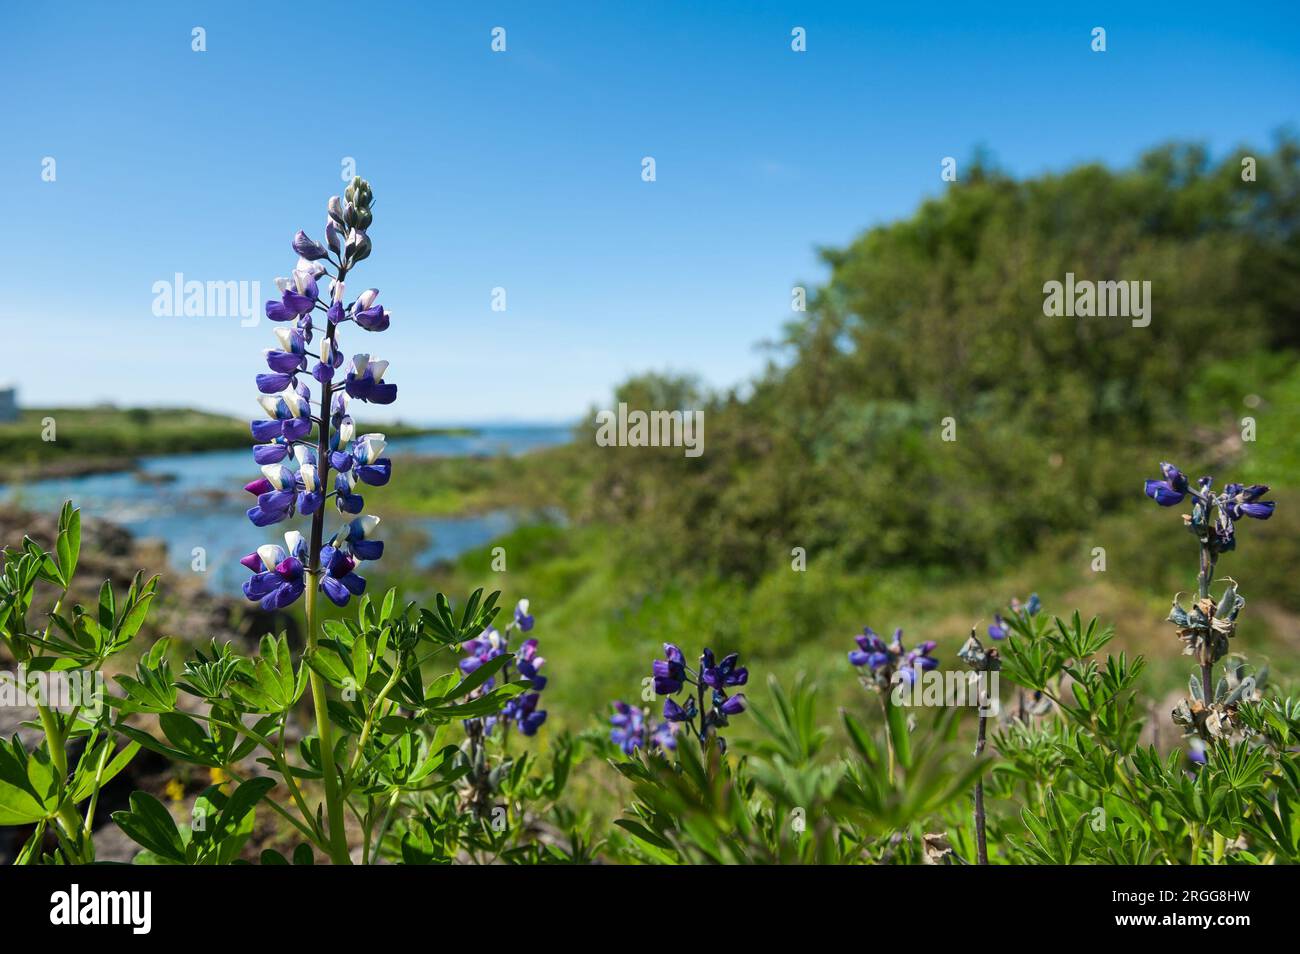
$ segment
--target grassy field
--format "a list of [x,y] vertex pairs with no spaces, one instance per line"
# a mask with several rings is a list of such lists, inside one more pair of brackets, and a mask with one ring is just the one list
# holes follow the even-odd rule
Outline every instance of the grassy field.
[[[1013,597],[1039,592],[1048,613],[1094,615],[1117,628],[1115,650],[1147,656],[1146,690],[1154,702],[1185,683],[1190,666],[1165,619],[1174,592],[1192,589],[1196,568],[1196,540],[1178,528],[1176,514],[1149,505],[1136,478],[1132,506],[1103,516],[1086,532],[1054,536],[995,574],[903,568],[858,574],[812,552],[802,572],[788,562],[772,566],[756,585],[695,572],[666,577],[630,557],[630,528],[603,523],[533,523],[459,559],[435,574],[388,575],[379,583],[400,583],[407,598],[421,599],[438,590],[457,595],[478,586],[502,590],[505,604],[528,596],[539,621],[536,629],[552,678],[546,694],[555,726],[579,731],[604,718],[610,701],[635,698],[663,641],[740,652],[757,677],[749,691],[760,704],[769,672],[788,684],[800,673],[822,685],[820,716],[831,723],[839,706],[863,705],[863,695],[845,658],[854,634],[868,624],[881,633],[902,626],[909,644],[933,638],[947,666],[974,626],[983,634],[993,615]],[[1243,547],[1223,559],[1219,575],[1238,579],[1250,603],[1234,646],[1258,664],[1272,659],[1286,663],[1273,671],[1283,676],[1300,656],[1300,596],[1289,570],[1300,558],[1300,495],[1282,491],[1274,520],[1242,527]],[[507,461],[444,461],[402,469],[403,507],[445,513],[452,504],[561,506],[565,500],[554,475],[564,467],[565,448]],[[507,571],[492,571],[493,546],[506,549]],[[1093,569],[1097,547],[1104,548],[1105,569]]]

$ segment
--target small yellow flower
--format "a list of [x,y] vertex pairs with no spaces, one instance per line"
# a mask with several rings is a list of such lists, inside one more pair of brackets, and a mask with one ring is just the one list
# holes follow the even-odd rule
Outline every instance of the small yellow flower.
[[223,769],[216,767],[209,768],[210,783],[220,787],[224,793],[229,794],[229,787],[230,779]]
[[173,778],[166,783],[165,790],[165,794],[172,802],[178,802],[182,800],[184,796],[184,787],[179,780]]

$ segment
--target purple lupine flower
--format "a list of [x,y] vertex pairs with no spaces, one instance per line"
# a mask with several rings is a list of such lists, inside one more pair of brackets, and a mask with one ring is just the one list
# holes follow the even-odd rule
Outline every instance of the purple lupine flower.
[[321,584],[321,589],[332,602],[339,606],[345,606],[351,596],[360,596],[365,592],[366,580],[354,572],[357,563],[352,557],[333,546],[326,545],[321,549],[321,563],[324,573]]
[[307,550],[301,535],[298,531],[289,531],[285,536],[287,549],[273,544],[264,545],[254,552],[242,558],[239,562],[253,572],[253,576],[243,584],[243,592],[248,599],[258,601],[264,610],[281,610],[292,604],[301,596],[305,589],[303,558]]
[[869,627],[865,627],[863,633],[854,638],[859,648],[848,653],[850,662],[856,666],[865,666],[869,665],[874,669],[886,664],[888,660],[888,655],[884,641]]
[[462,673],[468,675],[476,670],[482,665],[506,651],[506,639],[493,627],[489,626],[480,636],[463,644],[462,649],[468,654],[466,658],[461,660],[459,664]]
[[676,741],[672,723],[662,721],[652,729],[648,730],[645,711],[622,701],[613,702],[614,711],[610,718],[610,722],[613,727],[610,732],[611,741],[617,744],[625,754],[630,755],[638,748],[657,749],[675,749]]
[[1213,491],[1213,478],[1208,476],[1199,478],[1194,489],[1180,470],[1169,463],[1161,463],[1164,480],[1147,480],[1144,492],[1162,506],[1174,506],[1190,494],[1192,498],[1192,513],[1184,518],[1189,529],[1197,535],[1212,557],[1235,549],[1235,522],[1244,517],[1264,520],[1272,517],[1276,502],[1259,499],[1271,489],[1262,483],[1248,486],[1238,483],[1228,483],[1220,494]]
[[678,647],[666,642],[663,647],[666,656],[666,660],[656,660],[652,665],[655,693],[661,695],[672,695],[681,690],[685,679],[685,664],[684,655]]
[[537,709],[538,702],[540,697],[538,692],[530,692],[511,700],[502,713],[514,718],[522,734],[530,737],[534,735],[547,718],[547,711]]
[[[356,465],[355,470],[356,477],[363,483],[373,486],[383,486],[389,481],[391,474],[391,459],[382,456],[386,445],[385,435],[381,433],[370,433],[362,436],[354,442],[351,456]],[[529,625],[523,629],[531,628],[531,617]],[[518,610],[515,616],[518,620]]]
[[[527,680],[531,691],[508,700],[499,716],[465,720],[466,727],[480,726],[485,734],[490,734],[498,724],[514,722],[525,736],[533,736],[546,718],[547,712],[537,708],[539,693],[546,687],[548,679],[539,672],[546,661],[538,653],[538,639],[530,638],[525,640],[514,657],[502,666],[501,675],[506,682],[510,681],[514,673]],[[463,674],[468,675],[490,660],[509,652],[509,634],[514,630],[522,628],[517,621],[511,621],[502,632],[490,626],[479,636],[463,644],[462,648],[467,655],[458,663]],[[470,694],[470,698],[477,698],[491,691],[495,684],[495,678],[490,678]],[[527,608],[527,600],[522,600],[523,605]]]
[[367,354],[359,354],[354,356],[347,372],[345,387],[346,393],[352,397],[370,403],[383,405],[392,404],[398,394],[396,385],[384,382],[383,378],[390,364],[386,361],[374,358]]
[[374,304],[380,292],[372,287],[361,294],[351,308],[351,314],[358,326],[367,331],[380,332],[387,330],[390,324],[391,316],[381,305]]
[[377,560],[382,557],[384,546],[383,542],[372,539],[372,534],[381,521],[379,517],[372,515],[366,515],[352,520],[343,531],[344,535],[341,547],[359,560]]
[[520,599],[517,604],[514,611],[514,621],[521,631],[528,632],[533,628],[534,622],[534,617],[528,614],[529,606],[529,600],[525,599]]
[[739,714],[746,710],[746,696],[742,693],[737,693],[723,700],[719,710],[724,714],[729,716]]
[[848,652],[849,662],[860,670],[870,670],[859,675],[866,686],[882,690],[889,688],[895,680],[913,683],[917,673],[937,668],[938,662],[931,654],[937,645],[934,641],[925,641],[914,650],[906,651],[903,641],[903,632],[901,628],[895,630],[891,641],[888,645],[869,627],[864,627],[863,633],[855,637],[859,649]]
[[265,350],[264,355],[268,368],[273,372],[291,374],[306,369],[306,356],[305,337],[301,331],[291,328],[274,328],[279,344],[278,348]]
[[1146,480],[1145,485],[1145,493],[1162,506],[1174,506],[1183,500],[1189,489],[1188,479],[1178,468],[1167,462],[1163,462],[1159,465],[1164,478],[1160,480]]
[[324,501],[324,493],[317,479],[316,452],[309,445],[297,444],[294,448],[294,458],[298,465],[295,485],[298,491],[296,503],[298,513],[312,516]]
[[670,723],[679,723],[686,722],[694,718],[697,712],[695,697],[688,695],[686,705],[683,706],[670,697],[665,699],[663,710],[663,718]]
[[1247,516],[1257,519],[1268,519],[1274,513],[1275,501],[1260,501],[1260,497],[1267,493],[1271,489],[1266,485],[1258,484],[1248,487],[1235,483],[1226,485],[1223,498],[1229,517],[1234,520]]
[[282,294],[279,302],[271,300],[266,302],[265,313],[269,320],[280,322],[294,320],[309,314],[315,306],[318,296],[315,269],[300,267],[295,269],[291,277],[277,279],[276,283]]
[[1011,631],[1000,614],[995,614],[993,623],[988,626],[988,635],[995,640],[1001,640],[1006,638]]
[[[256,505],[247,511],[248,518],[255,526],[262,527],[283,521],[293,515],[297,497],[297,476],[292,469],[282,464],[267,464],[262,467],[263,481],[255,484],[246,485],[246,490],[255,486],[259,489]],[[260,489],[265,485],[267,489]]]
[[897,670],[901,679],[909,683],[914,682],[917,673],[937,669],[938,661],[929,654],[938,646],[934,641],[927,641],[904,655],[902,666]]
[[364,500],[362,496],[353,492],[356,483],[355,474],[350,471],[344,471],[337,474],[335,478],[335,504],[339,512],[345,514],[360,514],[364,506]]
[[523,643],[515,660],[515,667],[521,676],[531,681],[533,689],[539,691],[545,687],[547,679],[538,673],[545,661],[543,657],[537,655],[538,639],[530,638]]
[[650,749],[657,747],[662,750],[675,750],[677,746],[675,725],[666,721],[658,723],[651,733],[649,744]]
[[[739,665],[739,654],[730,653],[718,661],[711,649],[706,647],[701,654],[698,671],[692,671],[686,664],[684,654],[675,644],[664,643],[664,658],[652,662],[652,676],[655,693],[669,697],[664,700],[662,714],[666,725],[686,724],[703,748],[707,748],[710,737],[716,738],[720,750],[725,752],[725,741],[717,735],[717,730],[728,725],[728,717],[745,711],[746,699],[742,693],[728,695],[727,688],[747,684],[748,670]],[[683,703],[671,698],[688,685],[692,686]],[[712,689],[706,710],[706,689]]]
[[342,366],[343,358],[338,352],[333,342],[326,337],[321,343],[321,351],[320,358],[312,369],[312,377],[319,382],[324,383],[332,382],[335,370]]
[[701,680],[711,688],[720,689],[726,686],[745,685],[748,678],[748,672],[746,668],[737,666],[739,657],[737,653],[731,653],[714,666],[712,650],[705,649],[704,653],[705,659],[702,663]]
[[302,440],[311,432],[313,423],[311,417],[309,397],[305,397],[297,387],[286,387],[282,392],[259,397],[258,402],[272,419],[267,421],[253,421],[251,427],[254,439],[260,442],[270,441],[277,437],[283,437],[288,441]]

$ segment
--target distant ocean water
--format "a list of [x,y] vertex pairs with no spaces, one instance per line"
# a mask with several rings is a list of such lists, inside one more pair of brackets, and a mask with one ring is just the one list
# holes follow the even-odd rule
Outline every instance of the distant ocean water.
[[[169,562],[176,571],[190,572],[201,554],[206,585],[214,591],[235,593],[248,574],[237,560],[265,542],[281,543],[290,523],[264,528],[253,527],[243,512],[253,501],[241,488],[260,474],[247,449],[140,458],[140,471],[43,480],[0,487],[0,500],[38,511],[55,511],[69,499],[87,515],[107,519],[130,530],[137,538],[159,539],[167,545]],[[569,442],[573,433],[568,426],[531,427],[522,425],[484,427],[464,436],[435,434],[391,440],[388,450],[392,456],[417,455],[469,456],[487,454],[517,454]],[[402,557],[424,565],[459,555],[511,530],[517,517],[503,510],[473,517],[404,519],[400,528],[404,542],[417,537]],[[331,509],[327,532],[344,521]],[[400,460],[395,465],[394,480],[401,480]],[[302,519],[291,523],[301,530]]]

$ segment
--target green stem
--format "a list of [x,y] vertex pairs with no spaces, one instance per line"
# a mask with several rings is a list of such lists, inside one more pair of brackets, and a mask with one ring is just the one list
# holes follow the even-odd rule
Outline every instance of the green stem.
[[388,802],[385,814],[373,843],[373,850],[370,862],[372,864],[376,863],[382,858],[382,845],[392,820],[395,808],[402,790],[396,789],[392,794]]
[[399,659],[394,665],[392,675],[376,698],[368,713],[362,730],[358,738],[356,751],[345,776],[345,786],[350,788],[356,770],[362,759],[365,746],[371,734],[375,720],[388,696],[399,680],[402,671]]
[[[1206,544],[1202,542],[1200,557],[1200,571],[1198,577],[1198,585],[1199,595],[1202,600],[1208,599],[1216,560]],[[1204,706],[1209,707],[1213,702],[1213,663],[1201,660],[1201,682]],[[1208,646],[1202,648],[1203,653],[1208,651]]]
[[92,836],[93,821],[97,808],[104,771],[107,761],[107,757],[113,746],[107,742],[102,746],[100,756],[96,768],[94,784],[90,800],[87,809],[83,829],[83,837],[88,844]]
[[51,759],[51,764],[57,778],[58,787],[61,791],[66,782],[68,769],[67,765],[66,750],[62,733],[52,709],[44,705],[38,705],[37,710],[44,730]]
[[[317,830],[315,817],[308,807],[300,789],[295,780],[284,752],[284,729],[283,720],[280,729],[280,741],[274,746],[269,739],[249,728],[237,719],[233,721],[226,721],[213,716],[196,712],[191,714],[193,717],[230,730],[254,741],[269,753],[277,768],[283,778],[293,800],[310,831],[305,826],[298,826],[313,842],[319,845],[325,841],[323,834]],[[222,770],[242,784],[242,779],[227,768]],[[272,800],[267,800],[275,807],[280,807]]]
[[[283,806],[273,798],[266,798],[265,803],[273,810],[299,831],[311,844],[324,851],[324,847],[320,842],[319,836],[314,830],[314,824],[310,830],[307,825],[295,817]],[[248,779],[230,768],[226,768],[222,770],[237,784],[244,784]],[[307,822],[311,822],[310,817]]]
[[888,782],[892,789],[895,783],[895,764],[896,760],[892,732],[890,727],[889,700],[885,692],[881,691],[879,697],[885,724],[885,737],[887,745],[888,777]]
[[[343,801],[340,795],[340,787],[334,759],[332,726],[328,715],[325,679],[309,664],[309,676],[320,748],[327,817],[329,854],[335,864],[346,865],[352,863],[347,849]],[[317,578],[315,572],[308,574],[305,602],[308,654],[314,654],[317,648],[316,611]]]
[[[974,798],[974,808],[977,843],[977,860],[979,865],[987,866],[989,862],[987,843],[983,779],[982,774],[975,785]],[[978,720],[977,740],[975,755],[977,759],[983,754],[986,744],[986,718],[981,710]],[[982,708],[986,705],[986,700],[982,698],[980,702]]]
[[1217,831],[1213,833],[1213,850],[1212,863],[1216,865],[1222,864],[1226,851],[1226,837]]

